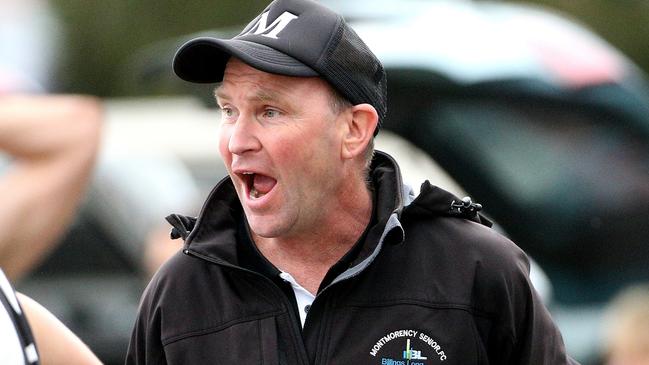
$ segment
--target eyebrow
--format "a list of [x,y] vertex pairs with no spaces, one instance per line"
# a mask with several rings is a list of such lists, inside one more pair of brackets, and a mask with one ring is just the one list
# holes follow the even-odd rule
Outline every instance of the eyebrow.
[[268,90],[260,89],[259,88],[255,94],[254,98],[259,100],[262,101],[269,101],[276,100],[280,99],[280,94],[276,92]]
[[227,98],[227,94],[224,93],[223,88],[223,83],[218,83],[215,88],[214,87],[213,94],[214,98],[218,100],[220,98]]
[[[282,99],[282,93],[271,90],[265,89],[258,89],[255,93],[250,99],[254,99],[260,101],[277,101]],[[214,92],[214,96],[217,100],[220,99],[229,99],[229,94],[224,90],[222,82],[215,87]]]

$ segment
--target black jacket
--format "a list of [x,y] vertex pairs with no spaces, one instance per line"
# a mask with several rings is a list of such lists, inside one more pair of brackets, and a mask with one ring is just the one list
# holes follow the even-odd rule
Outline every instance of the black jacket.
[[241,266],[239,223],[245,218],[230,180],[226,178],[213,190],[197,220],[179,216],[170,216],[175,232],[185,239],[185,248],[164,265],[151,281],[144,294],[127,356],[126,364],[339,364],[343,365],[500,364],[558,365],[575,363],[566,356],[561,336],[530,284],[528,259],[517,246],[483,224],[484,220],[468,205],[462,205],[459,199],[427,182],[422,187],[420,195],[406,206],[410,199],[405,195],[397,165],[389,156],[379,153],[373,163],[371,173],[376,196],[373,223],[357,246],[355,254],[336,275],[327,275],[310,310],[303,331],[292,298],[270,277]]

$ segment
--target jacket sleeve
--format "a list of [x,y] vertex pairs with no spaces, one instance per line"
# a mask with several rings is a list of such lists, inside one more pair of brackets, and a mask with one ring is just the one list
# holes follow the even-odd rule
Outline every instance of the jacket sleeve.
[[560,332],[552,319],[550,314],[539,298],[529,279],[528,271],[522,273],[525,277],[519,295],[525,298],[525,304],[514,310],[519,319],[515,326],[514,346],[511,357],[509,364],[556,364],[579,365],[567,355],[564,343]]
[[156,294],[158,283],[157,277],[154,277],[145,290],[142,297],[128,349],[125,364],[128,365],[158,365],[167,364],[161,338],[161,321],[160,317],[161,311],[157,303]]
[[529,261],[523,252],[518,251],[516,255],[510,275],[508,291],[512,294],[509,303],[509,311],[513,319],[511,336],[512,348],[507,364],[518,365],[526,364],[542,365],[579,365],[567,355],[564,343],[561,334],[533,286],[529,277]]
[[530,267],[528,258],[523,251],[506,238],[488,233],[482,236],[485,250],[481,250],[474,278],[474,301],[491,319],[487,325],[480,328],[489,358],[489,363],[519,365],[572,365],[577,363],[567,355],[561,334],[531,283],[529,276]]

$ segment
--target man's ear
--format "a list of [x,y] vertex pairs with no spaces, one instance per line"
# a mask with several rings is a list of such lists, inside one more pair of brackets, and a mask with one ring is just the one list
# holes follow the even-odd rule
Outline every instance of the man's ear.
[[350,159],[363,154],[366,148],[373,136],[378,123],[378,114],[375,108],[369,104],[359,104],[351,107],[351,118],[346,120],[347,126],[343,139],[342,150],[342,157]]

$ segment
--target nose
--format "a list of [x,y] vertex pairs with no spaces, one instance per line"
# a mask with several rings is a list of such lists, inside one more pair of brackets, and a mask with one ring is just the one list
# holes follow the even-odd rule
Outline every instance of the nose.
[[251,151],[257,151],[262,146],[257,136],[256,123],[249,117],[243,114],[241,114],[236,122],[231,128],[231,131],[228,142],[228,149],[231,154],[241,155]]

